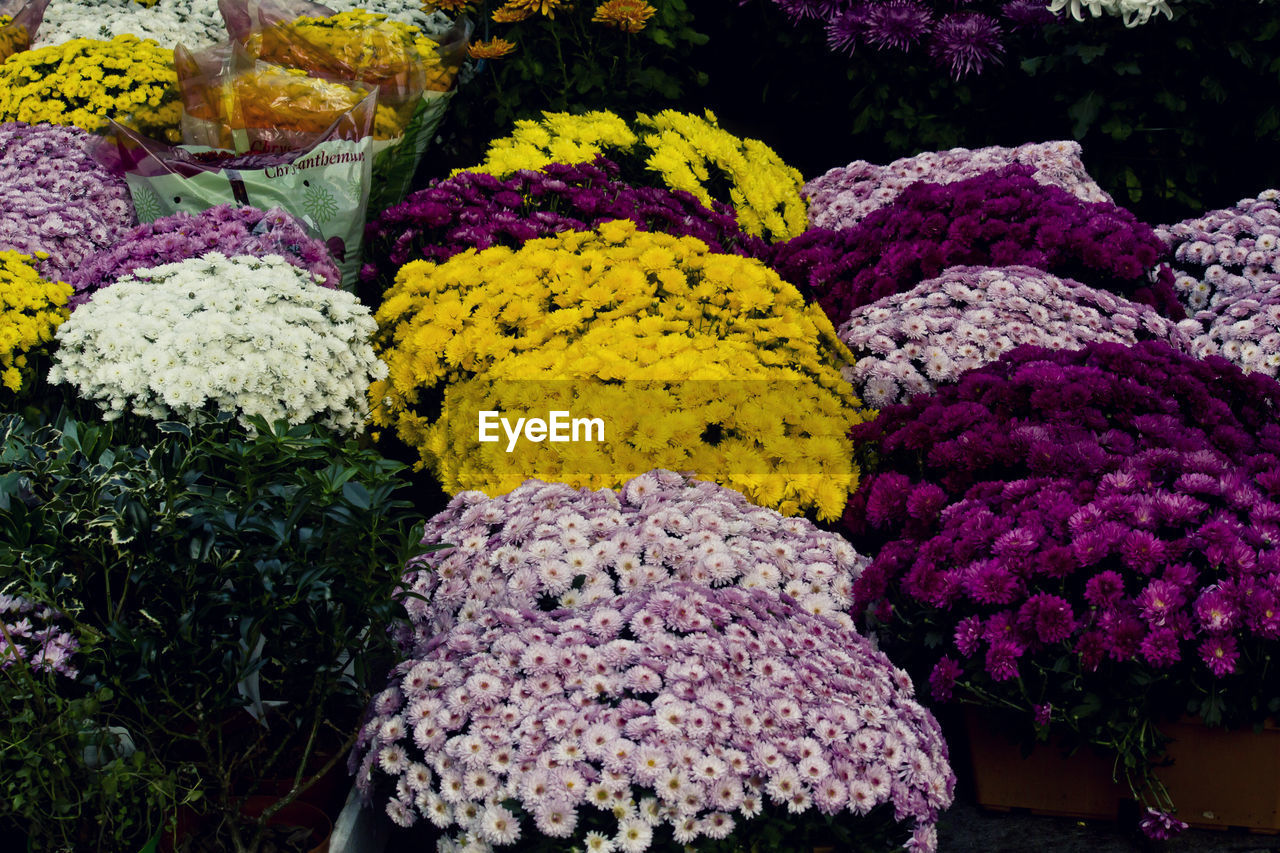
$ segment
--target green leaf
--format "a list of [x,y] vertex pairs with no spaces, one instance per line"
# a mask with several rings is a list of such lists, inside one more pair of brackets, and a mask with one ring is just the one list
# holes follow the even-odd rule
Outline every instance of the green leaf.
[[370,507],[370,494],[364,485],[358,482],[351,481],[344,484],[342,490],[344,498],[359,509],[366,510]]
[[1087,95],[1074,103],[1068,110],[1068,116],[1075,120],[1072,132],[1076,139],[1082,139],[1096,120],[1101,109],[1105,102],[1105,98],[1095,91],[1090,91]]
[[173,421],[164,421],[157,425],[158,430],[163,433],[175,433],[183,435],[185,437],[190,438],[192,434],[190,427],[184,423]]

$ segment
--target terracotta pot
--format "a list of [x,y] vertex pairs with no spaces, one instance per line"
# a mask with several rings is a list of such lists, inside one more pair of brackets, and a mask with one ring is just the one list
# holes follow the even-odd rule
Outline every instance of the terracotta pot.
[[[1240,828],[1269,833],[1280,832],[1280,728],[1271,723],[1258,733],[1250,729],[1229,731],[1205,726],[1198,718],[1162,725],[1161,731],[1173,738],[1167,748],[1172,765],[1156,769],[1156,775],[1166,786],[1182,821],[1199,828]],[[1001,726],[1002,715],[966,709],[965,728],[968,736],[977,801],[983,807],[1001,811],[1019,808],[1040,814],[1115,821],[1122,804],[1133,799],[1126,785],[1112,781],[1113,761],[1085,747],[1067,758],[1058,744],[1037,744],[1025,759],[1019,745],[1010,740]]]

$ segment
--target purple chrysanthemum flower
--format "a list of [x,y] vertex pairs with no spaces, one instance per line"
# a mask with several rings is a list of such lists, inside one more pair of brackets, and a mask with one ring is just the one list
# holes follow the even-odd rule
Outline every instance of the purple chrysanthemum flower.
[[991,16],[976,12],[961,12],[947,15],[935,26],[929,52],[938,63],[949,70],[953,78],[958,80],[970,74],[980,73],[987,64],[999,64],[1004,47],[1000,40],[1002,33],[998,22]]
[[852,55],[861,39],[864,23],[866,19],[866,5],[862,5],[843,11],[828,18],[826,25],[827,42],[832,49]]
[[1188,824],[1175,818],[1171,813],[1148,807],[1147,814],[1140,822],[1140,828],[1147,837],[1156,840],[1166,840],[1187,828]]
[[1001,12],[1003,17],[1012,23],[1013,27],[1039,28],[1058,19],[1056,15],[1048,10],[1044,0],[1010,0],[1002,6]]
[[893,49],[907,51],[921,42],[930,32],[933,19],[931,9],[917,0],[884,0],[884,2],[868,4],[863,19],[860,24],[864,41],[880,49]]

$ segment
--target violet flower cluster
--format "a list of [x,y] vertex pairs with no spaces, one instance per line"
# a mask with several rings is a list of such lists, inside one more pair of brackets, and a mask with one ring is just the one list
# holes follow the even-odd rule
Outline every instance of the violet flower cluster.
[[1261,193],[1255,198],[1241,200],[1234,207],[1211,211],[1201,216],[1171,225],[1158,227],[1155,233],[1173,250],[1174,284],[1179,296],[1192,312],[1216,307],[1220,298],[1265,292],[1280,284],[1280,190],[1272,189]]
[[1054,350],[1077,349],[1089,342],[1104,341],[1132,344],[1142,340],[1165,340],[1184,353],[1191,351],[1191,339],[1171,321],[1158,315],[1153,309],[1028,266],[971,267],[957,266],[905,293],[887,297],[857,309],[838,333],[858,358],[849,375],[860,397],[874,407],[903,402],[918,394],[932,393],[940,385],[954,383],[963,372],[992,362],[1019,345],[1030,344]]
[[1032,166],[1034,179],[1042,184],[1060,187],[1085,202],[1113,202],[1112,198],[1090,177],[1083,163],[1081,146],[1076,141],[1053,141],[1042,143],[1028,143],[1012,148],[993,146],[974,150],[959,148],[901,158],[883,167],[861,160],[833,169],[807,183],[803,190],[809,201],[809,219],[812,225],[833,229],[850,228],[875,210],[890,204],[909,186],[921,180],[944,185],[1016,164]]
[[74,664],[74,655],[80,644],[59,622],[59,614],[50,608],[37,605],[22,597],[0,594],[0,623],[4,623],[0,636],[0,670],[19,664],[30,667],[33,671],[57,674],[74,679],[79,673]]
[[105,171],[85,150],[90,133],[71,127],[13,122],[0,124],[0,249],[10,249],[33,256],[43,252],[49,255],[36,263],[42,277],[52,281],[66,281],[91,254],[114,245],[136,221],[125,181]]
[[752,833],[752,826],[783,817],[794,829],[860,815],[884,832],[885,849],[936,850],[936,816],[951,803],[954,779],[937,721],[913,698],[911,681],[866,639],[771,593],[672,581],[554,614],[492,606],[446,632],[394,670],[393,683],[375,699],[350,762],[365,798],[386,796],[385,812],[402,827],[424,819],[448,833],[440,850],[490,851],[539,834],[588,850],[640,851]]
[[367,257],[373,260],[361,269],[362,281],[390,283],[399,267],[417,258],[440,262],[468,249],[483,249],[498,245],[515,248],[529,240],[571,230],[590,230],[596,225],[612,219],[632,219],[643,230],[695,237],[715,249],[758,258],[768,249],[764,241],[741,230],[731,207],[718,202],[710,210],[688,192],[654,187],[636,187],[619,179],[619,166],[599,157],[594,163],[551,164],[538,171],[522,170],[504,179],[480,172],[462,172],[412,194],[406,201],[385,211],[366,228]]
[[980,73],[989,66],[1001,64],[1005,53],[1004,40],[1008,31],[1020,29],[1037,29],[1056,19],[1045,3],[1038,0],[968,0],[963,4],[921,0],[774,0],[774,4],[782,9],[795,21],[813,17],[825,25],[828,43],[832,50],[853,54],[858,48],[910,52],[917,49],[925,52],[955,79]]
[[317,284],[332,288],[338,287],[341,276],[323,241],[311,236],[292,215],[280,208],[268,210],[224,204],[193,214],[181,212],[137,226],[123,236],[117,244],[92,256],[68,278],[75,291],[70,301],[73,308],[86,303],[95,292],[136,271],[199,257],[212,251],[228,257],[279,255],[291,264],[310,273]]
[[714,586],[730,585],[790,595],[809,613],[825,616],[851,631],[852,583],[867,562],[843,538],[817,529],[810,521],[756,506],[735,490],[660,470],[630,479],[620,491],[580,489],[533,480],[496,499],[475,491],[461,493],[425,527],[423,544],[454,544],[456,548],[418,557],[406,566],[405,583],[420,597],[406,600],[418,645],[458,623],[469,623],[494,606],[528,610],[578,607],[674,578]]
[[[1160,744],[1149,729],[1173,709],[1208,708],[1240,724],[1252,723],[1250,697],[1275,694],[1267,662],[1280,632],[1280,383],[1212,357],[1200,362],[1157,341],[1129,346],[1099,342],[1071,352],[1023,346],[930,396],[883,409],[878,420],[853,428],[853,438],[878,452],[880,467],[851,500],[844,522],[855,546],[877,554],[855,585],[856,610],[873,626],[885,650],[930,684],[932,695],[945,702],[955,691],[1006,707],[1080,708],[1092,691],[1114,706],[1134,708],[1129,730],[1117,732],[1105,715],[1075,714],[1069,725],[1096,745],[1121,744],[1130,767],[1144,768]],[[1224,707],[1199,704],[1213,695],[1238,697]],[[943,638],[941,647],[926,649],[929,636]]]
[[810,290],[837,327],[847,321],[855,308],[910,289],[954,265],[996,266],[1027,265],[1109,290],[1136,302],[1148,304],[1176,320],[1186,316],[1174,294],[1168,267],[1152,272],[1165,249],[1152,230],[1126,210],[1108,202],[1083,202],[1062,188],[1037,183],[1032,166],[1017,164],[947,184],[919,182],[906,189],[890,206],[872,212],[856,227],[835,231],[817,227],[775,247],[768,262],[787,281]]

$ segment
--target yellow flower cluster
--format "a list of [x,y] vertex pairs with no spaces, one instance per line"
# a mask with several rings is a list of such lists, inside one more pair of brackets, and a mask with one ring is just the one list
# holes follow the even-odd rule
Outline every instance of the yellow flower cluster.
[[4,249],[0,254],[0,386],[14,393],[21,391],[25,375],[29,373],[28,354],[34,349],[53,340],[56,329],[69,315],[67,304],[72,292],[71,285],[61,282],[52,282],[42,279],[30,263],[31,256]]
[[247,38],[246,48],[250,55],[272,63],[299,68],[328,77],[338,76],[377,86],[388,86],[404,90],[413,88],[443,91],[450,88],[457,69],[446,69],[437,49],[439,44],[411,25],[388,19],[386,15],[356,9],[324,17],[304,16],[278,24]]
[[17,53],[0,64],[0,121],[46,122],[96,131],[113,119],[155,138],[180,141],[179,123],[181,111],[172,51],[132,35],[119,35],[110,42],[80,39]]
[[579,114],[543,112],[543,120],[517,120],[513,134],[490,142],[483,164],[465,171],[485,172],[502,178],[522,169],[540,169],[552,163],[577,163],[591,161],[598,155],[612,156],[633,151],[640,139],[622,118],[607,110]]
[[739,138],[719,127],[714,114],[708,110],[703,117],[667,109],[653,116],[638,116],[642,144],[650,153],[646,160],[646,166],[662,175],[667,187],[690,192],[708,206],[713,198],[707,187],[716,181],[728,182],[729,203],[736,209],[741,227],[747,232],[776,242],[796,236],[807,229],[807,207],[801,192],[804,180],[800,172],[786,164],[776,152],[759,140]]
[[[451,492],[475,488],[498,495],[532,475],[590,487],[614,487],[653,467],[685,470],[736,488],[758,503],[791,513],[815,510],[821,518],[837,518],[859,475],[846,432],[869,415],[840,374],[853,360],[824,314],[761,262],[715,252],[694,238],[638,231],[633,221],[619,219],[592,230],[533,240],[516,250],[501,247],[458,255],[440,264],[419,261],[403,266],[379,313],[379,349],[390,370],[387,378],[370,387],[374,426],[394,429]],[[563,410],[608,420],[604,443],[532,444],[507,453],[506,442],[480,443],[476,416],[488,410],[537,414]]]
[[[801,190],[804,179],[798,170],[789,166],[768,146],[757,140],[740,138],[719,127],[715,116],[709,111],[700,116],[668,110],[653,116],[638,115],[633,129],[612,112],[594,112],[579,116],[563,113],[544,113],[541,121],[525,120],[517,122],[514,133],[491,143],[483,163],[474,169],[503,177],[521,169],[540,169],[551,163],[585,162],[597,156],[636,155],[670,189],[687,191],[709,206],[713,200],[733,205],[743,230],[774,242],[792,238],[807,229],[806,206]],[[712,194],[712,187],[727,186],[727,193]]]

